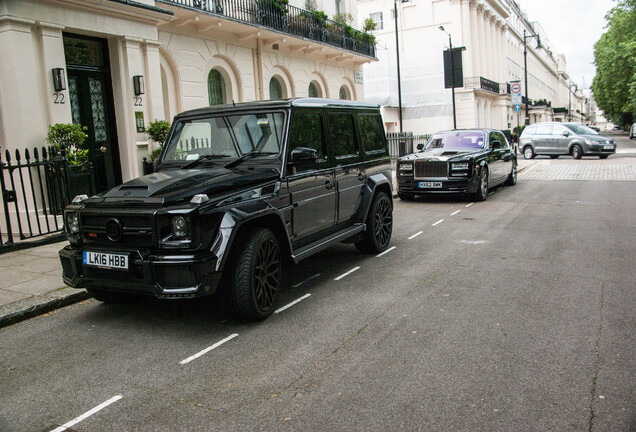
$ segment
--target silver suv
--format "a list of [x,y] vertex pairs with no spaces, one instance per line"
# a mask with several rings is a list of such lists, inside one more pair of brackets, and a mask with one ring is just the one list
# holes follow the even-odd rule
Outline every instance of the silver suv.
[[575,159],[579,159],[583,156],[598,156],[603,159],[616,152],[616,145],[613,139],[600,135],[589,127],[575,123],[544,122],[531,125],[525,128],[521,135],[519,147],[523,154],[525,159],[532,159],[537,155],[548,155],[552,158],[557,158],[561,155],[572,155]]

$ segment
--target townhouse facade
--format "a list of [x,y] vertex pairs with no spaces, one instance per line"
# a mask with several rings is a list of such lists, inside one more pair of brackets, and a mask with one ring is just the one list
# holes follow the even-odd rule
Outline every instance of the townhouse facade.
[[[369,38],[351,27],[325,18],[338,14],[354,21],[357,17],[355,0],[293,0],[289,3],[276,0],[0,0],[0,152],[44,146],[48,125],[59,123],[78,123],[88,135],[86,143],[94,167],[98,192],[142,174],[142,161],[156,144],[149,141],[143,129],[151,121],[158,119],[170,120],[178,112],[210,105],[302,96],[310,96],[358,100],[363,98],[362,65],[376,60],[375,46]],[[312,14],[317,9],[326,14]]]
[[[377,24],[376,29],[378,62],[365,65],[365,96],[367,100],[381,104],[388,132],[399,130],[395,10],[397,7],[397,20],[401,82],[403,129],[419,134],[426,134],[453,127],[451,90],[444,87],[443,51],[449,48],[449,34],[456,53],[461,52],[463,67],[463,86],[455,89],[457,128],[491,127],[508,130],[523,124],[527,115],[530,122],[560,120],[584,121],[584,97],[582,89],[575,89],[568,74],[565,57],[558,53],[539,23],[531,21],[516,0],[358,0],[359,19],[372,18]],[[511,102],[510,85],[518,82],[522,87],[523,102],[516,111]],[[528,112],[525,111],[525,90],[524,39],[527,52],[527,78]]]

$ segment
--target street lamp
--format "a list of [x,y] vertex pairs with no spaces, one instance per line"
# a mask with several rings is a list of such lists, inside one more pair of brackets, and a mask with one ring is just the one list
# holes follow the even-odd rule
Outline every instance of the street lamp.
[[524,46],[524,66],[525,88],[525,95],[526,99],[525,104],[525,125],[530,125],[528,102],[528,85],[527,64],[527,45],[526,40],[532,38],[537,38],[537,49],[543,48],[542,47],[539,34],[527,35],[525,28],[523,32]]
[[398,24],[398,17],[397,0],[394,0],[394,13],[395,25],[396,47],[397,70],[398,92],[399,113],[400,133],[403,133],[402,107],[401,84],[400,68],[399,47]]
[[457,130],[456,117],[455,94],[455,76],[454,67],[453,50],[451,34],[445,30],[444,26],[438,26],[439,30],[446,33],[449,38],[449,46],[451,69],[451,82],[452,96],[453,118],[453,128]]

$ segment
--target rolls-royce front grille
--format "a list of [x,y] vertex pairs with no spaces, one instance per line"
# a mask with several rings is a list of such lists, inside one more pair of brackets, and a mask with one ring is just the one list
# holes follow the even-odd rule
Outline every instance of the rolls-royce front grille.
[[444,161],[416,161],[415,163],[414,178],[440,177],[448,177],[448,162]]

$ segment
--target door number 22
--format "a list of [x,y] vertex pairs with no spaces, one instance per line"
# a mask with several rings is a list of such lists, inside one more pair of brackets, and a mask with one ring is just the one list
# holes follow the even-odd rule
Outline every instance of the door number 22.
[[54,104],[65,104],[65,97],[64,93],[54,93]]
[[134,106],[143,106],[142,101],[143,103],[143,99],[140,97],[135,97],[134,100]]

